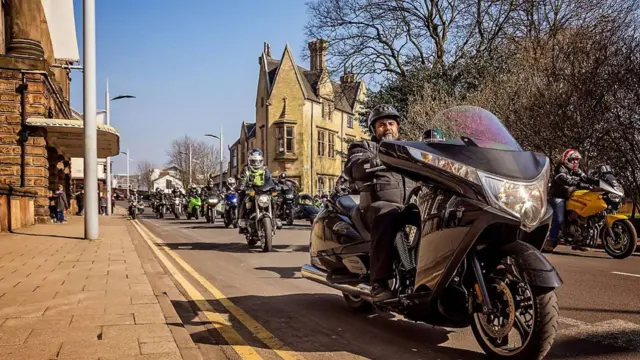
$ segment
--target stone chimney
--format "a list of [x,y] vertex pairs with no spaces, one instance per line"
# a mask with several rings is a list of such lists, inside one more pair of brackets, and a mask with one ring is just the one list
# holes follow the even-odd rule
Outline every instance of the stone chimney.
[[355,75],[353,72],[353,67],[351,64],[351,69],[347,69],[346,65],[345,64],[344,72],[340,79],[341,84],[343,84],[354,83],[356,79],[355,80]]
[[328,46],[328,42],[322,39],[318,39],[309,42],[308,47],[310,51],[310,70],[315,71],[324,70],[326,67],[326,53]]
[[264,42],[264,45],[263,52],[266,56],[267,58],[271,58],[270,44],[266,42]]

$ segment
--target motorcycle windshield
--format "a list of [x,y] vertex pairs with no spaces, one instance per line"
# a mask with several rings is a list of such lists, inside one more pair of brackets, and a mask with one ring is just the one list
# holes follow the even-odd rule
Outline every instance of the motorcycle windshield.
[[426,123],[428,127],[439,129],[443,134],[446,140],[438,143],[458,145],[467,145],[462,138],[465,137],[472,139],[479,147],[502,150],[522,151],[521,147],[504,126],[500,120],[492,113],[482,108],[474,106],[457,106],[443,111],[434,117],[431,121]]

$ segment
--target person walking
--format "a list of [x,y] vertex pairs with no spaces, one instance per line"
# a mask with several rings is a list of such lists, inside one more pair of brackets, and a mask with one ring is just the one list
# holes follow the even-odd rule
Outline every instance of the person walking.
[[65,212],[69,207],[69,205],[66,194],[64,191],[64,188],[62,184],[59,184],[57,190],[54,194],[55,199],[56,215],[56,223],[66,223],[64,216]]

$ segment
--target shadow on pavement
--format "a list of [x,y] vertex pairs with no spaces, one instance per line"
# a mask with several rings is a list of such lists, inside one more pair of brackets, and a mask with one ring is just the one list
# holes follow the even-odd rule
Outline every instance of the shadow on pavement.
[[[170,243],[158,244],[158,246],[165,246],[171,249],[188,250],[192,250],[201,251],[199,250],[239,253],[261,252],[259,246],[249,248],[247,244],[238,242],[228,243],[195,242],[194,242],[179,242],[175,243]],[[274,244],[273,247],[274,252],[309,252],[309,245],[296,245]]]
[[280,278],[293,279],[300,279],[302,278],[300,274],[301,266],[296,266],[294,267],[258,267],[254,268],[255,270],[268,271],[278,274]]
[[[484,355],[476,352],[443,346],[449,339],[449,331],[428,325],[397,319],[390,314],[368,315],[358,314],[347,307],[341,296],[326,294],[292,294],[277,296],[258,296],[252,295],[227,298],[232,303],[240,308],[264,327],[274,336],[294,351],[304,356],[307,353],[326,354],[325,358],[344,358],[358,356],[370,359],[405,359],[409,360],[428,359],[450,359],[469,360],[485,359]],[[248,331],[246,327],[231,313],[230,318],[231,327],[239,333],[249,346],[258,348],[269,349],[258,337]],[[228,344],[213,327],[207,326],[208,330],[191,334],[196,343],[210,343],[212,339]],[[224,316],[230,312],[216,300],[207,301],[215,311]],[[184,308],[185,301],[172,301],[176,307]],[[194,302],[187,301],[194,311],[199,311]],[[201,321],[193,315],[192,321]],[[214,324],[218,326],[230,326],[223,324]]]
[[[550,359],[573,359],[577,357],[585,357],[594,358],[605,357],[609,359],[627,354],[631,356],[638,353],[637,339],[640,338],[640,331],[636,330],[622,329],[617,330],[613,329],[606,329],[608,330],[589,334],[577,334],[557,339],[546,357]],[[627,348],[622,346],[635,346],[636,349]],[[621,346],[608,345],[610,344],[620,344]],[[625,356],[624,359],[631,358]]]
[[233,228],[227,228],[222,224],[207,224],[205,225],[199,225],[180,227],[183,229],[229,229],[233,230]]
[[46,234],[25,233],[25,232],[12,231],[11,233],[17,235],[29,236],[46,237],[58,238],[69,239],[81,240],[85,240],[83,237],[69,236],[60,235]]

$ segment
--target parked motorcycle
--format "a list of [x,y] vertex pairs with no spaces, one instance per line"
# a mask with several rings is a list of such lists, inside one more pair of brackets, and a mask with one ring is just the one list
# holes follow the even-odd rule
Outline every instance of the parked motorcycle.
[[560,241],[568,245],[575,245],[596,248],[601,243],[606,253],[614,259],[625,259],[633,254],[637,245],[637,232],[628,217],[617,213],[622,204],[624,196],[624,190],[613,174],[609,166],[605,165],[600,168],[595,177],[599,179],[599,185],[590,189],[575,190],[567,202],[566,207],[566,213]]
[[302,277],[341,291],[348,306],[359,311],[370,311],[373,307],[401,314],[408,319],[446,327],[471,327],[476,340],[491,359],[541,359],[549,350],[554,340],[559,318],[555,289],[563,282],[552,265],[540,251],[544,244],[552,213],[547,204],[547,183],[550,171],[549,159],[540,154],[523,150],[494,115],[481,108],[465,106],[447,110],[437,116],[433,123],[447,124],[448,141],[437,143],[386,141],[379,144],[379,158],[387,168],[417,181],[395,224],[388,224],[397,230],[394,244],[393,265],[395,276],[390,282],[393,298],[378,303],[371,298],[369,280],[370,235],[355,197],[337,194],[328,200],[314,222],[310,242],[310,263],[301,268]]
[[196,220],[200,219],[199,218],[200,208],[202,204],[201,199],[197,196],[188,196],[187,201],[188,201],[187,218],[190,221],[192,217]]
[[209,223],[214,224],[217,216],[217,212],[216,208],[219,204],[220,200],[219,196],[217,195],[210,194],[206,200],[205,205],[205,218],[208,224]]
[[230,225],[237,229],[238,205],[238,194],[235,192],[228,192],[225,196],[224,201],[225,207],[223,216],[224,226],[228,228]]
[[247,229],[246,235],[246,239],[249,246],[255,246],[260,240],[263,252],[270,252],[272,249],[272,241],[275,234],[275,229],[278,225],[275,220],[273,214],[272,197],[278,196],[273,181],[269,181],[262,186],[251,187],[247,189],[244,198],[246,211],[244,213],[246,217],[245,221]]

